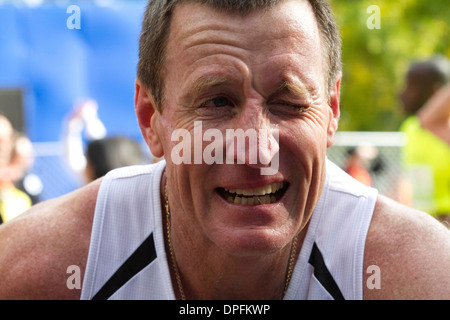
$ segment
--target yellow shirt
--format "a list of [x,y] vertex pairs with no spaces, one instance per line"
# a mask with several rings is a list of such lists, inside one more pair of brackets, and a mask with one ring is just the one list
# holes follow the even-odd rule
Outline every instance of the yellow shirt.
[[9,221],[16,217],[31,207],[32,203],[28,195],[21,191],[13,187],[8,187],[0,190],[0,213],[2,220],[4,223]]
[[403,162],[413,186],[413,205],[417,208],[434,215],[450,214],[450,146],[430,132],[421,127],[419,118],[415,116],[409,116],[399,129],[407,135],[408,141],[403,150]]

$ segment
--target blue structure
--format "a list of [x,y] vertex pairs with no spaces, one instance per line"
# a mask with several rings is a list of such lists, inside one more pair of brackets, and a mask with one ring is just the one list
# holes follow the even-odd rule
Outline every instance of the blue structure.
[[[137,139],[141,139],[134,110],[134,84],[138,54],[138,39],[146,1],[115,1],[105,6],[99,6],[93,1],[70,1],[62,4],[54,3],[45,3],[37,7],[9,4],[0,5],[0,89],[23,89],[24,131],[35,144],[60,141],[64,119],[72,109],[75,101],[88,97],[97,100],[99,107],[98,112],[110,135],[123,135]],[[66,169],[62,159],[58,159],[59,154],[54,154],[52,159],[36,158],[35,169],[44,182],[45,198],[51,198],[67,192],[79,184]],[[78,11],[68,10],[72,4]]]

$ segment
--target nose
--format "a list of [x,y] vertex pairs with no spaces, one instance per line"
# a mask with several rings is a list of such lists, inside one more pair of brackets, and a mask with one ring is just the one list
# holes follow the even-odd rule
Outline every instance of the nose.
[[245,164],[253,168],[267,168],[271,166],[271,162],[275,160],[279,150],[279,133],[278,128],[271,123],[270,118],[260,102],[248,102],[241,110],[234,120],[233,129],[226,129],[226,151],[227,163],[232,163]]

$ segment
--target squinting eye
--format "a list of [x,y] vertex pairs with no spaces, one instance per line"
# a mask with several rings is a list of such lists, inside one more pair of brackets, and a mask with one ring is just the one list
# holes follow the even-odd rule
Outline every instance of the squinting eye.
[[221,96],[211,99],[204,103],[204,106],[209,107],[214,107],[219,108],[224,107],[231,104],[230,100],[228,98]]
[[308,107],[303,105],[293,105],[293,106],[296,110],[297,111],[306,111],[304,110],[308,109]]
[[297,116],[302,115],[305,111],[309,109],[309,106],[307,105],[298,104],[281,101],[282,102],[271,102],[270,112],[273,114],[279,115],[290,116]]
[[307,106],[303,105],[294,104],[290,103],[280,103],[280,105],[287,107],[292,108],[296,111],[303,111],[308,108]]

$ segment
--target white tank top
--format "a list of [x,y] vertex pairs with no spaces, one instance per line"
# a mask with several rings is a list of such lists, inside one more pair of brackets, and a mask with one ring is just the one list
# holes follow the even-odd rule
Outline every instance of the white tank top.
[[[164,242],[160,193],[160,181],[166,163],[162,161],[154,165],[128,167],[115,170],[107,174],[101,185],[97,200],[88,259],[82,288],[81,299],[125,299],[138,300],[142,299],[159,300],[175,299]],[[363,265],[365,241],[378,193],[375,189],[364,186],[349,176],[334,164],[327,160],[327,169],[326,180],[323,192],[315,208],[287,291],[284,299],[304,300],[309,299],[339,299],[358,300],[363,298]]]

